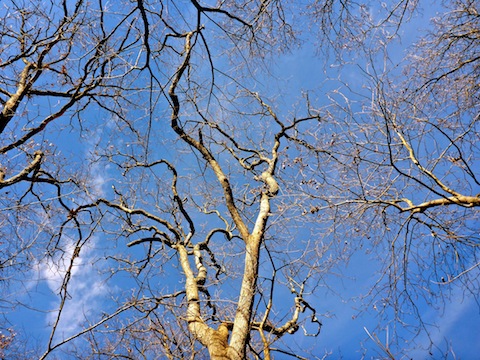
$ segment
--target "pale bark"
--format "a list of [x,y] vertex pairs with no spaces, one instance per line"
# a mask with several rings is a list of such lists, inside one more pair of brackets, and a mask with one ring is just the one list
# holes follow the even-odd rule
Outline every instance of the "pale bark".
[[185,287],[188,304],[186,318],[189,330],[194,337],[203,345],[208,349],[210,356],[212,360],[232,360],[236,358],[231,358],[227,355],[228,347],[228,328],[222,324],[217,330],[213,329],[206,325],[201,317],[198,283],[188,259],[188,254],[184,244],[175,246],[178,252],[182,269],[185,275],[186,279]]
[[14,116],[17,109],[23,99],[31,87],[33,82],[29,81],[29,77],[31,70],[35,68],[34,64],[29,62],[25,61],[25,66],[19,76],[19,80],[17,86],[17,91],[13,94],[11,94],[10,98],[4,103],[4,107],[0,113],[0,134],[4,131],[5,128]]
[[17,174],[9,178],[5,179],[5,171],[2,169],[0,169],[0,189],[4,187],[9,186],[23,180],[33,171],[38,170],[43,157],[43,153],[39,150],[35,152],[34,157],[30,164],[29,164],[21,171]]
[[243,277],[229,346],[227,342],[228,332],[227,327],[220,327],[218,331],[210,328],[201,320],[198,292],[198,284],[188,262],[186,250],[182,246],[178,247],[183,269],[187,280],[186,286],[187,292],[189,329],[196,338],[209,349],[212,358],[219,359],[243,359],[246,355],[246,347],[251,329],[252,310],[255,297],[261,244],[263,239],[265,228],[270,212],[270,199],[278,193],[278,185],[273,176],[276,162],[276,151],[279,145],[278,139],[275,143],[273,151],[274,159],[269,164],[268,170],[263,173],[260,179],[264,182],[267,188],[261,196],[259,213],[252,233],[250,233],[236,206],[229,181],[218,162],[209,150],[199,141],[188,135],[178,123],[178,119],[180,108],[178,97],[175,92],[177,86],[188,65],[191,51],[191,39],[193,32],[186,35],[184,62],[179,67],[170,87],[169,94],[173,104],[173,109],[171,119],[171,125],[174,131],[186,142],[200,152],[213,171],[223,189],[226,205],[232,218],[238,229],[241,236],[245,243],[245,257]]

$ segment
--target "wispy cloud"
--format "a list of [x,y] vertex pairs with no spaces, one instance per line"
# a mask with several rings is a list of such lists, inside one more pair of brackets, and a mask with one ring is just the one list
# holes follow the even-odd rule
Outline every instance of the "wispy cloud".
[[[424,314],[424,320],[430,323],[434,323],[436,327],[431,327],[428,334],[423,333],[420,338],[416,339],[416,343],[426,349],[431,343],[442,352],[449,351],[452,355],[456,353],[459,358],[463,358],[462,353],[468,349],[472,350],[473,345],[471,336],[464,336],[463,331],[468,322],[476,322],[478,319],[478,306],[474,298],[463,296],[463,289],[456,289],[453,294],[450,301],[446,302],[444,310],[432,309]],[[427,351],[419,349],[408,354],[412,359],[427,357]],[[480,349],[478,341],[475,345]],[[477,339],[480,340],[480,335]]]
[[[79,256],[75,258],[73,266],[70,273],[67,290],[67,300],[64,305],[57,330],[57,336],[64,338],[72,335],[81,330],[88,318],[95,315],[101,307],[105,294],[108,293],[108,287],[97,272],[98,268],[92,266],[96,259],[95,245],[96,239],[92,238],[90,243],[83,246]],[[44,281],[53,294],[59,294],[68,272],[71,260],[74,255],[75,249],[75,243],[72,241],[66,245],[62,254],[52,258],[46,258],[37,264],[36,269],[39,278]],[[46,322],[50,325],[54,324],[58,316],[61,298],[58,295],[55,300],[52,299],[50,305],[54,309],[46,315]]]
[[[77,257],[77,240],[64,235],[61,250],[57,249],[53,256],[44,258],[38,262],[35,270],[38,280],[47,285],[52,294],[48,298],[48,306],[51,310],[47,314],[45,320],[50,328],[57,320],[61,304],[61,293],[66,277],[71,276],[68,281],[66,301],[61,311],[60,319],[57,326],[56,339],[66,338],[75,334],[82,330],[87,323],[91,324],[104,309],[105,299],[112,290],[99,272],[101,266],[99,260],[103,255],[98,252],[99,237],[93,236],[82,246]],[[99,161],[95,151],[98,144],[103,141],[104,127],[97,127],[84,143],[82,151],[85,161],[87,174],[84,176],[89,179],[87,192],[74,199],[77,204],[83,204],[105,196],[108,183],[108,169],[105,164]],[[112,126],[114,120],[108,120],[106,125],[107,129]],[[72,257],[74,260],[73,265],[70,270]],[[46,219],[46,224],[50,221]]]

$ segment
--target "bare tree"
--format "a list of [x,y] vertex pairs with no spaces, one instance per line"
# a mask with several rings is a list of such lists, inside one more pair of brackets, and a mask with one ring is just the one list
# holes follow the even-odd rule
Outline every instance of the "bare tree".
[[[325,144],[331,135],[331,146],[328,151],[341,175],[331,187],[340,195],[330,203],[345,210],[351,228],[363,238],[352,248],[367,247],[377,254],[383,265],[378,281],[365,300],[388,322],[396,323],[391,328],[402,327],[414,318],[420,321],[413,334],[430,329],[424,321],[421,309],[425,306],[443,308],[452,296],[473,297],[477,302],[479,265],[478,258],[479,231],[478,224],[479,190],[477,145],[479,132],[478,91],[479,38],[478,3],[474,1],[456,1],[447,4],[445,12],[432,19],[432,28],[409,49],[408,54],[398,65],[390,55],[389,33],[379,32],[385,38],[381,43],[383,48],[379,54],[366,47],[361,50],[367,60],[362,72],[369,80],[361,86],[368,87],[369,92],[363,93],[357,87],[347,84],[354,91],[335,92],[331,94],[332,104],[328,114],[334,136],[328,133],[321,137],[317,136],[318,143]],[[432,348],[439,345],[431,341],[421,345]],[[321,206],[315,204],[314,211],[321,210]],[[307,177],[315,179],[315,173],[310,173]]]
[[[459,284],[468,292],[477,293],[478,204],[477,144],[478,130],[478,11],[475,1],[457,1],[436,22],[437,29],[420,41],[400,66],[387,55],[402,29],[418,8],[417,2],[400,1],[395,6],[379,8],[375,16],[365,3],[315,1],[304,9],[321,25],[318,40],[326,54],[332,49],[343,64],[358,60],[363,67],[362,91],[347,83],[352,92],[336,90],[318,105],[309,92],[291,110],[282,104],[281,89],[271,89],[270,63],[283,51],[294,48],[302,35],[297,20],[303,10],[279,1],[230,2],[213,5],[196,1],[129,1],[114,3],[97,2],[8,2],[2,8],[0,93],[3,108],[0,116],[2,235],[12,239],[2,249],[1,268],[6,290],[16,296],[1,296],[5,322],[21,307],[47,313],[49,334],[37,345],[12,346],[22,334],[5,342],[5,350],[43,359],[62,353],[71,358],[210,358],[214,359],[273,358],[276,353],[302,359],[309,351],[292,346],[287,339],[301,329],[305,335],[320,335],[322,315],[314,304],[314,291],[329,285],[327,275],[347,263],[352,255],[366,248],[382,259],[375,285],[366,298],[389,321],[401,321],[419,309],[418,295],[427,301],[446,300],[447,290]],[[388,343],[384,353],[393,356]]]
[[[403,186],[379,196],[380,202],[405,214],[403,225],[402,265],[396,264],[396,277],[403,278],[408,274],[411,280],[405,283],[405,294],[412,297],[430,284],[438,284],[431,292],[446,297],[445,285],[454,283],[465,293],[478,294],[478,208],[480,204],[479,190],[477,144],[479,129],[478,97],[479,41],[478,3],[470,1],[458,1],[448,5],[446,13],[434,19],[434,27],[431,33],[413,49],[406,72],[409,79],[394,87],[392,81],[376,81],[377,100],[374,109],[375,118],[383,120],[387,143],[388,163]],[[423,254],[427,261],[411,261],[411,249],[417,246],[412,243],[410,231],[419,244],[419,254],[423,253],[421,240],[426,239],[432,250]],[[427,298],[432,295],[422,293]]]

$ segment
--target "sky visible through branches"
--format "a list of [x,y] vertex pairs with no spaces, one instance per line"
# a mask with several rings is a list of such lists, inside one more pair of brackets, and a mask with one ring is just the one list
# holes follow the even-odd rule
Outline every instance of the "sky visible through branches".
[[[188,281],[180,255],[183,242],[173,243],[174,237],[190,239],[187,229],[195,228],[196,239],[209,239],[204,248],[188,248],[191,263],[200,278],[203,270],[196,250],[208,267],[208,277],[201,294],[204,314],[213,325],[232,318],[242,280],[243,255],[242,231],[228,203],[209,153],[222,165],[248,229],[256,229],[265,199],[272,199],[262,244],[253,314],[257,327],[280,326],[261,321],[261,314],[270,311],[268,299],[275,299],[268,322],[287,323],[298,299],[303,305],[300,326],[271,345],[274,359],[305,358],[385,358],[391,351],[400,358],[427,359],[474,359],[480,352],[478,288],[478,209],[479,177],[478,85],[474,71],[460,69],[471,64],[478,71],[479,37],[470,62],[462,61],[450,94],[440,86],[423,95],[431,84],[417,76],[422,65],[429,71],[428,56],[414,49],[428,49],[429,33],[449,5],[426,1],[399,21],[401,26],[367,27],[368,19],[377,24],[385,4],[352,10],[365,16],[365,30],[351,38],[340,30],[324,37],[317,19],[290,38],[290,28],[263,20],[254,42],[244,43],[250,34],[242,16],[249,20],[248,9],[233,4],[223,12],[206,11],[214,2],[203,2],[202,26],[195,26],[200,5],[196,1],[138,2],[134,10],[101,1],[77,18],[78,24],[58,37],[60,43],[77,30],[79,35],[45,58],[53,75],[42,77],[15,113],[21,120],[8,123],[0,139],[2,175],[8,178],[43,151],[42,167],[8,188],[2,180],[0,203],[2,274],[2,333],[16,335],[9,350],[54,358],[82,358],[85,349],[123,352],[132,358],[154,358],[147,346],[161,346],[145,329],[160,328],[155,336],[172,333],[187,350],[205,354],[194,340],[186,320],[189,295],[184,295]],[[306,10],[315,15],[315,7],[286,6],[285,15],[275,1],[267,2],[285,22],[299,27]],[[0,8],[7,27],[21,26],[31,14],[11,5]],[[4,67],[1,87],[15,88],[21,69]],[[18,145],[23,136],[44,120],[48,120],[47,130]],[[15,55],[5,36],[0,65],[12,60]],[[434,83],[450,79],[441,61]],[[44,10],[56,21],[62,18],[62,7]],[[103,25],[95,22],[99,3],[106,9]],[[274,186],[266,171],[276,165]],[[45,43],[58,36],[44,30]],[[67,106],[71,94],[78,94],[75,105]],[[422,95],[433,105],[419,106]],[[480,4],[468,0],[473,14]],[[67,1],[63,4],[72,9],[80,3]],[[447,45],[441,60],[450,60]],[[269,35],[280,37],[266,46]],[[4,107],[8,92],[1,92]]]

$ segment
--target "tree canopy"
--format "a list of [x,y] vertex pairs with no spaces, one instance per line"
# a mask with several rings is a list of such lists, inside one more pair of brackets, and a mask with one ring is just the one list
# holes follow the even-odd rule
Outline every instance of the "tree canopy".
[[[258,1],[136,0],[126,1],[8,0],[1,4],[0,45],[0,247],[1,315],[0,354],[2,358],[161,359],[203,359],[339,358],[343,341],[319,348],[320,339],[335,331],[338,312],[346,313],[364,330],[364,342],[348,346],[366,357],[400,358],[418,354],[449,358],[461,350],[442,336],[441,314],[460,299],[468,304],[478,302],[480,229],[478,220],[480,201],[479,121],[480,5],[476,0],[447,1],[433,5],[426,1],[401,0],[383,3],[319,0],[299,3],[276,0]],[[335,336],[349,338],[345,330]]]

